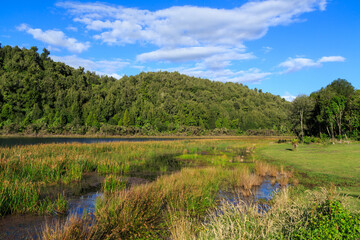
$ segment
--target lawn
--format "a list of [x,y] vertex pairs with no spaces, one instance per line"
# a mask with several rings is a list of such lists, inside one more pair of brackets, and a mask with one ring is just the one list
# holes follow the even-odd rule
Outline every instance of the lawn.
[[291,144],[276,144],[272,143],[260,148],[257,152],[257,157],[272,162],[276,164],[294,168],[298,173],[299,178],[302,183],[314,186],[321,186],[333,183],[341,188],[343,192],[353,196],[360,197],[360,143],[346,144],[312,144],[308,145],[302,144],[293,152]]

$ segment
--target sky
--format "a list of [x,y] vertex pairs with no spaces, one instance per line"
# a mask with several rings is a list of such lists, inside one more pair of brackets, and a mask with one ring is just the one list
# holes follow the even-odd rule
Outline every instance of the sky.
[[0,42],[3,46],[8,45],[29,48],[36,45],[41,53],[44,47],[51,52],[50,56],[53,60],[63,62],[76,68],[81,66],[90,71],[119,78],[125,75],[135,75],[143,71],[177,71],[186,75],[210,79],[215,81],[239,83],[281,96],[290,101],[300,94],[309,94],[329,84],[334,80],[340,78],[348,80],[356,89],[360,89],[360,14],[360,1],[356,0],[232,0],[179,0],[157,1],[134,0],[80,1],[23,0],[13,1],[5,0],[1,2],[0,15]]

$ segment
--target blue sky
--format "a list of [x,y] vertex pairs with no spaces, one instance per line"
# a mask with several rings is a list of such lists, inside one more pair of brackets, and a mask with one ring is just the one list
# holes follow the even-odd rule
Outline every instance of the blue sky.
[[87,70],[116,77],[137,74],[142,71],[176,71],[189,75],[225,82],[237,82],[290,99],[300,94],[308,94],[321,88],[338,78],[346,79],[359,89],[360,63],[359,59],[360,51],[360,1],[356,0],[343,1],[339,0],[273,0],[253,1],[217,0],[209,1],[203,0],[144,1],[140,0],[126,1],[44,1],[2,1],[0,12],[0,42],[4,45],[25,47],[38,46],[40,53],[43,48],[49,49],[54,60],[64,62],[74,67],[83,66]]

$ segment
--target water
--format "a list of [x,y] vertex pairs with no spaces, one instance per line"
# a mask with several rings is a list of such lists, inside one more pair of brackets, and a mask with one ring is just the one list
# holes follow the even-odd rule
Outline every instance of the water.
[[[10,215],[0,218],[0,240],[27,239],[38,239],[45,225],[54,225],[58,223],[65,222],[68,216],[74,215],[81,216],[85,213],[89,216],[94,216],[96,202],[98,198],[103,196],[101,189],[101,184],[103,177],[96,174],[91,174],[85,177],[81,182],[67,185],[65,190],[63,191],[67,197],[69,205],[68,213],[67,216],[58,215],[54,214],[49,216],[19,215]],[[149,180],[139,177],[127,177],[127,182],[129,187],[149,182]],[[65,186],[61,185],[55,185],[57,186],[48,187],[45,192],[49,195],[54,195],[62,191]]]
[[[42,230],[46,224],[50,225],[54,225],[60,222],[65,222],[67,217],[62,215],[58,216],[57,215],[45,216],[23,215],[8,215],[0,220],[0,239],[6,240],[19,239],[39,239],[39,235],[41,234]],[[102,193],[98,192],[91,192],[93,193],[88,193],[81,196],[71,197],[73,198],[68,199],[69,203],[69,211],[68,209],[69,216],[75,214],[78,216],[82,216],[85,212],[90,214],[90,216],[93,215],[97,198],[102,196]]]
[[[263,200],[267,201],[271,199],[276,192],[280,190],[281,186],[278,183],[272,184],[270,179],[265,179],[260,186],[256,186],[252,187],[251,192],[253,193],[249,196],[244,196],[238,193],[219,191],[219,198],[222,200],[226,201],[235,205],[236,204],[240,204],[238,203],[243,202],[247,204],[253,203],[260,202]],[[262,208],[265,206],[258,206]]]
[[180,138],[78,138],[56,137],[0,137],[0,146],[9,147],[19,145],[31,145],[38,144],[61,143],[92,143],[113,142],[133,142],[156,141],[164,141],[183,140]]

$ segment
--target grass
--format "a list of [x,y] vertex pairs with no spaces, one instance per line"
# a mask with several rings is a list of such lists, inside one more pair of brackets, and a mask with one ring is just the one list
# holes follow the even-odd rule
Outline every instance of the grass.
[[358,239],[360,236],[360,214],[357,212],[351,212],[346,205],[340,203],[346,203],[347,199],[334,192],[323,189],[314,192],[297,192],[293,190],[283,189],[272,201],[271,208],[266,211],[259,211],[257,204],[239,204],[235,205],[225,201],[218,211],[210,212],[206,220],[202,225],[201,231],[196,235],[188,231],[182,234],[186,235],[186,239],[246,239],[349,239]]
[[[84,174],[96,172],[105,176],[102,188],[105,194],[97,200],[95,218],[70,216],[66,222],[44,228],[42,239],[235,239],[291,239],[295,236],[313,237],[303,232],[295,232],[300,227],[314,231],[308,227],[310,223],[318,229],[317,222],[308,220],[321,215],[311,215],[320,205],[319,214],[330,208],[342,213],[346,220],[346,224],[353,223],[351,218],[358,220],[358,214],[349,210],[342,197],[340,206],[332,193],[316,193],[314,199],[301,192],[294,192],[285,190],[270,203],[271,209],[267,212],[261,212],[256,205],[224,203],[219,210],[218,194],[220,189],[247,196],[251,193],[252,187],[260,184],[266,176],[271,176],[273,180],[284,186],[290,182],[295,185],[297,177],[304,182],[308,175],[299,178],[299,173],[304,173],[300,166],[289,164],[286,155],[299,154],[304,150],[302,145],[295,151],[286,150],[287,144],[268,144],[273,139],[265,138],[226,138],[160,142],[80,144],[56,144],[0,148],[0,211],[2,215],[17,213],[37,213],[50,212],[60,214],[66,212],[67,206],[66,196],[60,195],[54,199],[43,198],[41,192],[46,186],[59,183],[68,184],[74,181],[81,181]],[[126,176],[135,176],[142,173],[151,173],[152,182],[128,187],[126,181]],[[331,176],[331,167],[328,173],[313,171],[314,176],[324,182],[320,176],[326,175],[331,179],[349,179],[342,176]],[[259,160],[272,159],[278,166],[271,165]],[[325,236],[327,230],[335,228],[331,226],[323,228]],[[279,157],[283,154],[286,159],[279,161]],[[295,172],[289,170],[287,166],[295,168]]]
[[[174,157],[184,154],[195,155],[203,151],[213,152],[217,153],[206,161],[206,165],[215,165],[220,166],[231,165],[231,160],[236,153],[226,150],[230,146],[234,149],[239,149],[253,142],[269,141],[268,139],[250,138],[223,138],[219,139],[208,139],[176,141],[142,142],[127,142],[88,144],[73,143],[69,144],[45,144],[9,147],[0,147],[0,216],[8,214],[21,213],[42,213],[49,212],[51,207],[59,199],[47,199],[43,197],[42,191],[47,185],[66,184],[82,180],[84,174],[93,172],[105,175],[126,175],[147,172],[152,173],[154,179],[159,175],[169,172],[177,171],[186,166],[190,166],[194,163]],[[105,186],[112,188],[109,180]]]
[[291,151],[291,144],[270,144],[258,150],[257,153],[259,158],[271,161],[273,163],[280,165],[289,166],[298,171],[297,177],[300,178],[300,183],[310,186],[323,186],[332,183],[342,188],[343,193],[356,197],[360,197],[360,143],[355,143],[351,144],[345,144],[325,145],[321,144],[299,145],[296,151]]

